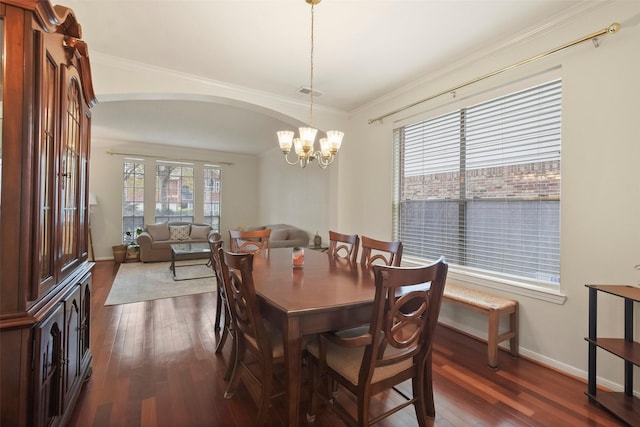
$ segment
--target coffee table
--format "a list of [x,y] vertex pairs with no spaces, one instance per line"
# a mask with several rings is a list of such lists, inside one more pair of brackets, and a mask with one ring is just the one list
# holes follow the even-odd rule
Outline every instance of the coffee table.
[[[192,277],[178,278],[175,270],[180,267],[186,267],[196,265],[209,265],[210,255],[210,248],[208,243],[185,243],[183,244],[171,244],[171,260],[170,269],[172,272],[173,279],[176,281],[185,280],[190,280],[209,277],[213,277],[213,271],[210,275]],[[192,259],[199,259],[201,258],[207,258],[207,263],[197,263],[176,265],[176,261]]]

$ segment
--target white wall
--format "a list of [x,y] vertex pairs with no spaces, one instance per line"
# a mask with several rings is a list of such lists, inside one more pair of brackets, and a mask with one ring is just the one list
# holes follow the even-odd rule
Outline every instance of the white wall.
[[[557,66],[563,81],[562,186],[561,217],[561,291],[567,298],[563,305],[521,295],[503,293],[520,301],[520,341],[522,354],[586,378],[588,312],[586,283],[638,284],[640,273],[632,267],[640,262],[640,130],[638,124],[640,109],[640,2],[607,2],[581,18],[500,51],[479,55],[416,84],[411,90],[396,93],[353,113],[341,155],[337,201],[339,208],[335,226],[344,232],[364,234],[387,239],[392,238],[391,221],[392,191],[392,123],[417,113],[445,105],[452,99],[448,96],[440,97],[370,125],[367,120],[437,93],[609,26],[614,21],[624,25],[618,34],[601,37],[599,49],[589,42],[457,91],[457,97],[469,96]],[[601,295],[599,301],[599,334],[621,337],[623,332],[621,300]],[[482,334],[486,327],[486,319],[465,313],[463,310],[445,307],[441,316],[444,321],[466,330]],[[616,387],[622,383],[622,363],[601,350],[598,354],[598,375],[604,378],[603,384]],[[640,316],[635,316],[636,341],[640,335]]]

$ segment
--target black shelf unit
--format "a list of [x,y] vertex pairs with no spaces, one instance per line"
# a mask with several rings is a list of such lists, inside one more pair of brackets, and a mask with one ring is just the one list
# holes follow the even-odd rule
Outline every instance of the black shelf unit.
[[[617,416],[626,423],[632,426],[640,426],[640,399],[633,396],[633,366],[640,366],[640,343],[633,341],[634,307],[634,302],[640,302],[640,288],[626,285],[598,285],[588,284],[589,292],[589,336],[585,338],[588,343],[588,389],[586,394],[592,402],[596,402]],[[597,336],[597,300],[599,291],[625,299],[624,300],[624,338],[603,338]],[[597,390],[596,359],[598,347],[620,358],[624,361],[624,392],[613,392]]]

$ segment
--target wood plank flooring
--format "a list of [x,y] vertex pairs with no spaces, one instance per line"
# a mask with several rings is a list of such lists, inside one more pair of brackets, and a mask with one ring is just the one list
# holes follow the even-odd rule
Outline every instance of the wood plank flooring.
[[[215,293],[104,307],[104,303],[118,268],[117,264],[103,260],[96,263],[93,280],[91,347],[93,358],[93,375],[85,384],[69,424],[73,427],[131,426],[154,427],[228,426],[232,427],[251,426],[257,409],[245,388],[241,386],[232,400],[222,398],[227,384],[223,379],[230,348],[229,343],[221,355],[213,354],[217,337],[212,327],[215,316]],[[493,371],[486,366],[486,344],[444,327],[438,327],[433,356],[436,417],[432,425],[436,427],[529,426],[551,427],[558,426],[618,426],[623,424],[599,406],[588,402],[585,383],[521,358],[516,360],[501,350],[499,357],[500,369]],[[302,401],[300,424],[321,427],[332,427],[344,425],[327,407],[320,408],[315,424],[306,423],[304,413],[308,402]],[[378,425],[386,427],[409,427],[417,425],[413,407],[409,407]],[[276,401],[270,411],[269,426],[282,426],[283,402]],[[385,406],[396,399],[394,395],[382,395],[375,404]]]

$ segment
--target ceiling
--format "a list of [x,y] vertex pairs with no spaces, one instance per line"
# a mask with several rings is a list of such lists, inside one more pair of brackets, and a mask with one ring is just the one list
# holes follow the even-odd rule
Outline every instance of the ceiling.
[[[296,93],[300,87],[309,86],[311,7],[303,0],[184,0],[168,1],[60,0],[62,4],[73,9],[80,23],[92,57],[111,58],[145,64],[220,83],[305,103],[309,96]],[[314,87],[323,94],[314,99],[314,104],[346,112],[351,112],[394,90],[401,88],[480,50],[505,43],[523,33],[543,27],[597,0],[323,0],[315,9]],[[237,105],[179,99],[144,100],[135,94],[120,96],[117,101],[101,96],[99,87],[95,87],[99,102],[93,111],[92,137],[198,147],[257,155],[276,145],[275,131],[283,127],[283,122],[252,109]],[[92,62],[93,73],[102,61]]]

